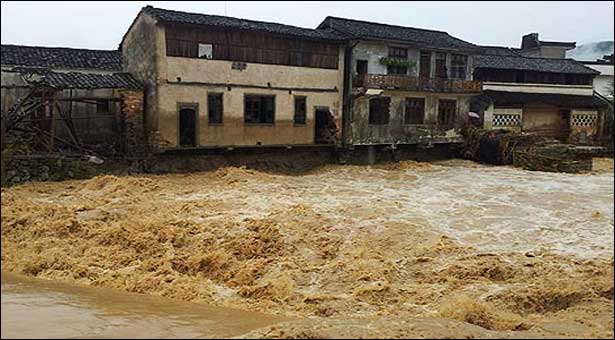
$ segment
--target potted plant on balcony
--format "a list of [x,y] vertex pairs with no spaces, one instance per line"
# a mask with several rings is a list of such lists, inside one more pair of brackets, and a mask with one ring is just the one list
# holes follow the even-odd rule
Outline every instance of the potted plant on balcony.
[[389,66],[393,66],[406,67],[410,68],[414,67],[416,63],[414,61],[406,59],[395,58],[389,57],[381,57],[379,61],[381,65]]

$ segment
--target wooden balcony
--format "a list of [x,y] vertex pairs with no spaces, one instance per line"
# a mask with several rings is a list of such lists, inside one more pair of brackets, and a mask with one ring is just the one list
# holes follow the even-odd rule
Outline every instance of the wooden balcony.
[[354,83],[354,87],[362,87],[384,89],[391,89],[415,92],[455,93],[480,93],[482,90],[482,81],[454,79],[442,79],[395,75],[383,75],[369,74],[362,77],[356,77]]

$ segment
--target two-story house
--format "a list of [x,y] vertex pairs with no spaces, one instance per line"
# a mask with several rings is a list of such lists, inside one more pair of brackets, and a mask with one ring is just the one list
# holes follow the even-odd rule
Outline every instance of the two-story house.
[[334,143],[341,131],[342,91],[343,87],[343,40],[334,33],[285,25],[219,16],[166,10],[146,6],[140,12],[121,41],[124,67],[146,85],[146,124],[150,142],[164,149],[204,147],[275,146],[310,145],[320,143]]
[[595,97],[592,84],[597,72],[572,59],[528,57],[520,54],[519,50],[505,47],[484,46],[481,54],[474,57],[474,79],[483,81],[483,95],[476,98],[473,103],[484,116],[484,128],[505,128],[557,138],[565,142],[582,143],[590,143],[597,138],[601,121],[599,113],[604,103]]
[[319,30],[333,32],[346,38],[345,66],[346,72],[344,111],[344,141],[347,146],[364,145],[392,145],[459,142],[460,136],[457,132],[467,119],[471,97],[481,93],[481,83],[472,80],[472,56],[477,46],[454,37],[444,32],[376,23],[328,16],[318,27]]

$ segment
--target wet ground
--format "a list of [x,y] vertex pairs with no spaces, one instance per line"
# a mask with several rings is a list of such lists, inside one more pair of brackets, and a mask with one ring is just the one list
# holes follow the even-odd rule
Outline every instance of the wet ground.
[[[360,335],[391,337],[433,336],[510,337],[613,337],[613,160],[603,159],[596,161],[596,171],[589,174],[571,174],[531,172],[509,167],[489,167],[458,159],[434,164],[410,162],[372,167],[350,166],[329,166],[301,176],[278,175],[238,168],[226,168],[214,172],[179,175],[128,177],[105,176],[83,181],[27,184],[2,191],[2,270],[74,284],[98,286],[204,304],[307,319],[254,330],[247,334],[258,337],[348,337]],[[187,334],[194,335],[205,330],[188,317]],[[165,322],[160,323],[159,333],[164,334]]]

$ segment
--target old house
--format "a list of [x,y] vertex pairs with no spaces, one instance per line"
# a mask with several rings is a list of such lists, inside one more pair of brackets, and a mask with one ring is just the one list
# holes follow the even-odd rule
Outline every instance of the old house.
[[129,74],[122,71],[121,53],[117,51],[95,50],[8,45],[1,45],[1,101],[3,117],[3,132],[7,130],[30,131],[41,137],[49,140],[49,144],[55,146],[71,146],[83,150],[97,149],[107,152],[131,152],[144,147],[142,123],[143,117],[142,108],[143,92],[141,83]]
[[348,39],[344,63],[346,71],[344,111],[344,143],[350,147],[360,145],[387,145],[447,143],[460,141],[459,128],[467,121],[471,97],[481,93],[481,83],[472,79],[472,59],[477,47],[444,32],[376,23],[328,16],[317,28],[322,31],[333,32]]
[[600,73],[594,78],[593,84],[594,90],[600,95],[605,97],[609,97],[613,94],[610,93],[612,84],[613,84],[615,72],[614,58],[613,60],[614,55],[613,54],[609,55],[605,55],[602,59],[600,59],[593,61],[580,61],[586,66]]
[[281,146],[312,145],[320,143],[335,143],[341,127],[344,52],[341,37],[328,32],[285,25],[219,16],[166,10],[146,6],[140,12],[121,41],[124,69],[132,74],[146,85],[146,124],[150,142],[160,149],[251,146]]
[[520,48],[516,50],[521,56],[533,57],[557,59],[566,59],[566,52],[575,48],[576,46],[576,42],[569,42],[547,41],[539,40],[539,33],[531,33],[523,36]]
[[473,108],[484,115],[484,127],[489,128],[506,128],[553,137],[565,142],[580,143],[591,143],[596,140],[601,122],[600,109],[605,104],[593,94],[593,79],[599,73],[572,59],[530,57],[522,55],[519,50],[504,47],[484,46],[480,55],[474,57],[474,79],[483,81],[483,95],[473,100]]

